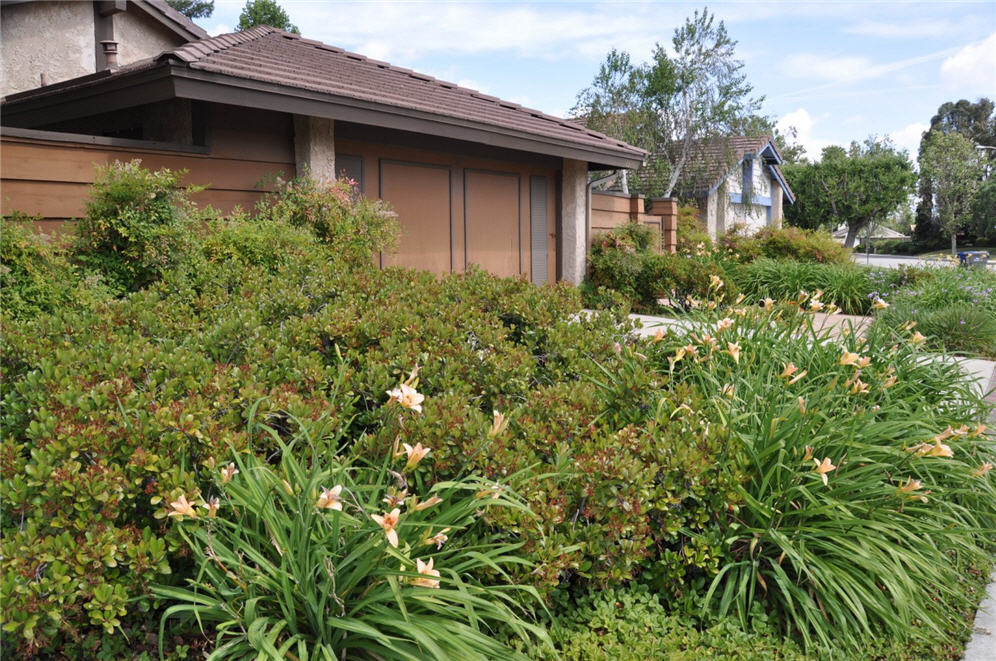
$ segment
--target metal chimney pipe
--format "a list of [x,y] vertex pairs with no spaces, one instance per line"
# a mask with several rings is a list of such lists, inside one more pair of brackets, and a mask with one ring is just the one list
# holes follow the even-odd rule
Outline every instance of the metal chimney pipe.
[[117,58],[118,54],[118,42],[111,40],[102,40],[100,42],[103,52],[105,58],[106,68],[113,70],[119,67]]

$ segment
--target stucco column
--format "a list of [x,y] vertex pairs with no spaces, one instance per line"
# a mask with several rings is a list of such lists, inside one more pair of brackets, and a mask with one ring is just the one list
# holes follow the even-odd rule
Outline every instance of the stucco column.
[[782,227],[783,213],[783,192],[781,186],[773,181],[771,188],[771,226],[777,228]]
[[295,156],[297,176],[301,176],[307,171],[317,181],[332,181],[335,177],[334,120],[310,116],[294,115]]
[[563,162],[561,196],[561,231],[559,251],[560,271],[562,280],[578,285],[585,277],[586,263],[586,208],[587,162],[564,158]]

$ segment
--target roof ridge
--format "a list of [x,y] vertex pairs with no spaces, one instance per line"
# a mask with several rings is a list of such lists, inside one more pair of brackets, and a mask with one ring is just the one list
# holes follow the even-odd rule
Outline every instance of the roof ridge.
[[189,42],[173,49],[165,51],[155,58],[156,62],[173,57],[187,63],[194,62],[208,55],[226,50],[233,47],[259,39],[271,33],[291,34],[266,25],[260,25],[244,30],[207,37]]

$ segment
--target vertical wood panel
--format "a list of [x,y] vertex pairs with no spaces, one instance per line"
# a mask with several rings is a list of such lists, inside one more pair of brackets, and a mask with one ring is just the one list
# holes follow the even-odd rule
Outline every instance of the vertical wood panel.
[[451,169],[446,166],[388,160],[380,160],[380,198],[391,203],[401,225],[402,235],[397,253],[384,255],[382,261],[385,266],[393,265],[425,269],[439,274],[451,271],[452,256],[451,233]]
[[466,169],[464,177],[465,230],[467,234],[467,264],[476,264],[489,271],[503,277],[518,275],[520,271],[520,179],[518,173],[512,173]]
[[549,230],[548,181],[545,176],[530,176],[530,237],[531,259],[531,279],[534,284],[545,284],[549,280],[548,265],[548,234]]

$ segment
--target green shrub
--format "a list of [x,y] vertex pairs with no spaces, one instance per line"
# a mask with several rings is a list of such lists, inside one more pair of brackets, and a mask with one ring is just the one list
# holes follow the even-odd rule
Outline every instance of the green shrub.
[[759,247],[761,256],[773,259],[790,259],[800,261],[823,263],[842,264],[850,262],[850,251],[834,240],[829,233],[813,230],[806,230],[790,226],[781,228],[762,228],[754,238]]
[[[790,641],[782,641],[765,627],[764,618],[755,619],[748,632],[728,620],[700,630],[668,609],[660,596],[638,585],[624,588],[596,592],[582,598],[565,612],[558,613],[549,629],[560,658],[571,661],[613,661],[617,659],[661,659],[695,661],[704,658],[766,661],[770,659],[804,659],[803,653]],[[530,658],[555,658],[537,649],[530,651]]]
[[877,314],[875,326],[899,332],[911,322],[917,323],[917,329],[927,337],[930,346],[964,354],[996,357],[996,274],[986,269],[973,269],[938,267],[927,269],[908,269],[904,271],[872,272],[874,290],[869,296],[881,298],[891,305]]
[[872,296],[873,286],[868,270],[851,264],[824,264],[796,261],[779,261],[763,259],[750,264],[741,265],[733,271],[733,279],[749,301],[756,302],[769,298],[776,300],[796,300],[802,291],[811,294],[819,290],[823,292],[821,299],[823,303],[835,303],[845,314],[865,314],[873,300]]
[[677,241],[676,253],[685,255],[704,254],[711,251],[713,247],[713,243],[700,219],[699,209],[694,205],[685,204],[678,207],[676,235]]
[[235,455],[234,461],[212,471],[214,479],[205,496],[177,493],[172,504],[180,534],[191,551],[197,571],[187,587],[159,586],[153,592],[173,605],[165,611],[159,637],[161,646],[171,618],[198,625],[215,637],[214,658],[332,658],[465,659],[518,658],[493,635],[499,630],[550,644],[541,629],[528,623],[531,607],[539,605],[535,591],[504,583],[485,586],[475,577],[485,569],[501,573],[506,566],[527,564],[513,553],[520,544],[509,542],[509,535],[468,534],[490,510],[508,508],[526,510],[509,490],[493,491],[491,482],[471,478],[425,485],[410,482],[411,472],[423,458],[419,454],[388,458],[378,467],[348,454],[336,456],[343,432],[318,422],[306,425],[286,443],[275,429],[266,429],[280,455],[274,466],[253,455]]
[[308,177],[302,177],[282,184],[276,193],[269,195],[257,207],[257,216],[299,227],[308,227],[342,259],[352,264],[369,263],[380,252],[393,250],[396,246],[400,231],[396,216],[384,202],[360,196],[349,182],[340,179],[329,182],[321,182]]
[[[644,312],[656,312],[662,309],[661,299],[665,299],[664,307],[683,310],[712,299],[714,303],[735,300],[736,288],[721,266],[709,259],[695,256],[663,254],[654,250],[653,230],[637,223],[629,223],[594,238],[589,262],[589,274],[583,291],[586,295],[586,303],[593,308],[606,301],[606,294],[596,295],[599,291],[614,291],[631,302],[636,310]],[[716,289],[714,277],[719,278],[726,284],[723,288]]]
[[208,222],[200,243],[200,248],[206,260],[213,263],[231,261],[250,266],[258,266],[273,271],[282,266],[316,252],[317,238],[309,229],[292,226],[280,221],[250,218],[242,214],[236,214],[226,218],[213,218]]
[[102,274],[111,286],[124,291],[135,291],[159,279],[163,273],[178,263],[189,246],[190,208],[187,197],[191,190],[178,187],[186,173],[164,169],[154,172],[143,169],[138,159],[127,163],[116,162],[98,169],[85,208],[85,215],[77,224],[78,236],[75,247],[75,259],[81,264]]
[[865,341],[849,334],[837,342],[825,331],[811,331],[802,315],[781,323],[779,312],[757,312],[733,323],[715,349],[705,342],[693,342],[698,352],[692,360],[685,338],[668,336],[656,346],[654,360],[671,370],[675,381],[712,394],[701,413],[706,419],[727,421],[734,467],[745,474],[740,500],[715,521],[723,543],[722,558],[704,599],[707,614],[735,617],[745,628],[762,612],[787,634],[799,636],[807,647],[827,647],[858,654],[868,638],[884,634],[892,641],[944,641],[951,630],[964,630],[964,613],[975,605],[965,567],[988,561],[996,522],[996,487],[984,464],[994,462],[996,442],[981,431],[990,409],[954,365],[921,360],[917,337],[872,333]]
[[66,258],[64,251],[47,236],[37,234],[31,229],[32,218],[16,213],[11,216],[3,218],[0,233],[0,303],[4,317],[10,318],[30,318],[44,312],[50,312],[71,302],[77,274]]

